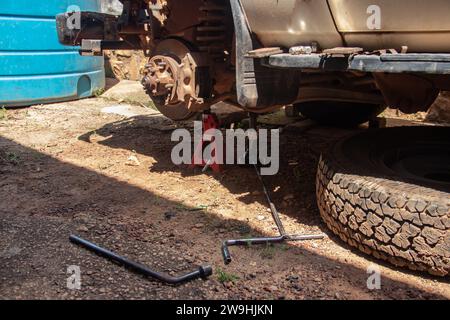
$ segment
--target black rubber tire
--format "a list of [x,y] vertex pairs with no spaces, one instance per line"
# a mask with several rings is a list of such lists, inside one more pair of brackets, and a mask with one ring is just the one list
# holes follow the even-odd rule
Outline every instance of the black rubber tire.
[[446,154],[441,158],[445,167],[449,165],[450,151],[449,143],[450,128],[432,127],[405,127],[374,130],[370,130],[351,136],[336,144],[326,153],[322,155],[319,165],[316,184],[317,198],[321,216],[329,228],[345,242],[365,253],[390,262],[395,265],[415,270],[426,271],[433,275],[446,276],[450,275],[450,191],[448,177],[439,182],[409,175],[386,164],[387,155],[404,147],[430,144],[444,147]]
[[382,113],[386,108],[385,106],[377,104],[328,101],[313,101],[309,102],[304,102],[295,105],[295,108],[305,117],[324,125],[343,127],[353,127],[367,122]]

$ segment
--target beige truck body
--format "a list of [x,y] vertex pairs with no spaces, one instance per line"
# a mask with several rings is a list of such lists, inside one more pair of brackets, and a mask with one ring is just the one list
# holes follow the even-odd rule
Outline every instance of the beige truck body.
[[289,47],[297,45],[305,45],[315,41],[324,49],[342,46],[361,47],[367,50],[374,50],[407,46],[410,52],[450,52],[450,1],[444,0],[315,0],[241,0],[242,4],[245,10],[250,27],[265,46],[280,46]]

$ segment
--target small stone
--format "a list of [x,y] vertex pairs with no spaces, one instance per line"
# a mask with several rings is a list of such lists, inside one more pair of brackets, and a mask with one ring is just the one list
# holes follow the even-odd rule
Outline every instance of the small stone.
[[131,155],[127,160],[126,165],[129,166],[140,166],[141,164],[136,155]]
[[194,227],[198,229],[205,227],[203,226],[205,225],[201,223],[197,223],[197,225],[196,223]]
[[264,287],[265,292],[266,291],[269,292],[273,292],[278,291],[278,287],[274,285],[270,285],[272,286]]
[[297,282],[299,280],[299,276],[298,276],[290,275],[292,276],[288,276],[287,279],[289,282]]
[[79,232],[87,232],[89,231],[87,227],[84,225],[82,225],[78,227],[77,230]]
[[282,199],[286,201],[293,200],[295,198],[293,194],[289,194],[287,195]]
[[170,220],[176,216],[176,213],[174,212],[166,212],[165,211],[164,216],[166,220]]
[[262,221],[266,219],[266,217],[262,215],[259,215],[255,218],[259,221]]
[[224,283],[224,287],[227,289],[231,289],[234,285],[233,282],[229,281]]

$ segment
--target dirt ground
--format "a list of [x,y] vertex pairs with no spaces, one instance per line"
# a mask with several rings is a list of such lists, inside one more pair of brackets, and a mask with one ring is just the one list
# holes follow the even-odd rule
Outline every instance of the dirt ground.
[[[222,174],[207,173],[172,164],[170,157],[172,145],[170,135],[176,125],[150,109],[137,106],[122,106],[128,116],[106,113],[117,109],[117,103],[100,98],[6,111],[0,121],[0,298],[5,299],[450,299],[450,285],[448,279],[436,278],[395,268],[353,251],[329,232],[321,221],[315,202],[315,170],[320,153],[348,131],[315,127],[305,130],[301,125],[284,128],[281,138],[282,160],[280,174],[266,179],[287,229],[293,233],[312,233],[325,232],[329,239],[265,247],[231,248],[234,260],[229,266],[224,266],[220,250],[221,241],[230,238],[277,234],[254,171],[250,167],[228,166]],[[74,233],[161,271],[173,274],[189,271],[200,265],[211,264],[215,274],[207,280],[198,280],[179,286],[170,286],[142,277],[70,243],[67,238]],[[382,271],[382,286],[380,290],[368,290],[366,283],[368,278],[367,267],[377,265]],[[81,268],[81,290],[67,289],[67,268],[73,264]]]

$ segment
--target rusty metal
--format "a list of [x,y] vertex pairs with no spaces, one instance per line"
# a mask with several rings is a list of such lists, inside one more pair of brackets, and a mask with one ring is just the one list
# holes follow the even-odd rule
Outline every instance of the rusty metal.
[[323,50],[323,53],[329,55],[351,55],[364,52],[364,50],[363,48],[355,47],[338,47],[334,48],[328,49]]
[[289,54],[293,55],[297,55],[310,54],[317,53],[319,49],[318,44],[319,43],[314,42],[310,45],[296,46],[290,48],[289,50]]
[[147,92],[150,96],[158,109],[165,115],[172,119],[183,120],[190,118],[197,112],[209,107],[208,102],[212,102],[211,95],[212,86],[209,71],[209,61],[205,54],[193,51],[181,41],[174,39],[169,39],[160,42],[153,52],[148,64],[146,65],[145,74],[142,83]]
[[199,7],[199,12],[200,14],[198,20],[199,24],[196,28],[195,42],[197,43],[201,52],[206,52],[214,59],[224,59],[224,52],[227,48],[226,44],[227,32],[226,18],[228,14],[228,6],[224,5],[220,5],[217,1],[206,1]]
[[247,53],[247,57],[252,58],[261,58],[270,57],[270,56],[275,54],[279,54],[283,53],[283,50],[279,47],[274,47],[270,48],[263,48],[252,50]]
[[197,80],[199,66],[194,57],[196,53],[188,53],[182,58],[180,62],[168,55],[157,55],[152,57],[146,67],[147,73],[144,83],[147,87],[152,97],[158,100],[162,98],[165,105],[171,105],[179,103],[185,103],[187,109],[193,109],[195,104],[204,104],[203,97],[199,97],[199,84]]
[[[233,86],[235,76],[231,67],[232,63],[232,41],[233,31],[231,17],[227,3],[222,0],[194,0],[190,6],[181,8],[176,1],[155,1],[157,8],[152,11],[164,11],[164,14],[158,13],[158,17],[165,16],[161,28],[161,34],[177,34],[177,38],[164,39],[158,42],[150,56],[166,56],[175,60],[178,67],[171,66],[172,79],[168,89],[161,85],[155,85],[160,75],[151,68],[153,57],[149,62],[143,82],[144,86],[161,112],[172,119],[181,120],[189,118],[199,112],[207,109],[221,98],[232,98]],[[168,79],[164,75],[163,84]]]
[[387,105],[394,106],[405,113],[413,113],[419,111],[427,111],[436,99],[440,91],[436,86],[429,78],[423,77],[421,75],[407,74],[404,73],[400,74],[374,73],[374,77],[378,86],[382,92]]
[[158,55],[151,58],[148,67],[149,73],[146,78],[145,85],[149,88],[152,98],[157,99],[161,99],[166,104],[173,104],[182,101],[177,94],[177,83],[179,71],[179,65],[174,59],[168,56],[160,56]]

